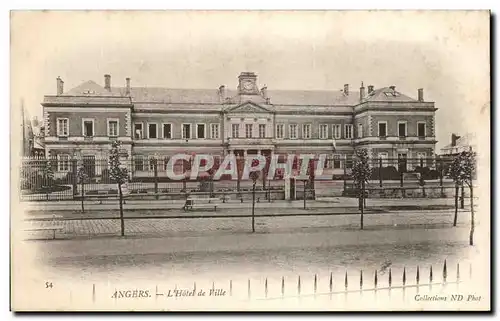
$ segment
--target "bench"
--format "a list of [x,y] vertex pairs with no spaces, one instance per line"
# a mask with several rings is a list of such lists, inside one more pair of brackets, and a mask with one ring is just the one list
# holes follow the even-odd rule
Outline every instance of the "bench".
[[186,211],[190,209],[197,208],[213,207],[215,212],[217,210],[217,206],[219,205],[221,200],[218,198],[195,198],[189,197],[191,198],[187,198],[183,208]]
[[64,227],[56,222],[55,219],[62,216],[58,216],[54,215],[53,214],[51,224],[46,226],[34,226],[23,229],[26,231],[50,231],[54,232],[52,233],[53,239],[57,238],[56,237],[56,231],[62,231]]

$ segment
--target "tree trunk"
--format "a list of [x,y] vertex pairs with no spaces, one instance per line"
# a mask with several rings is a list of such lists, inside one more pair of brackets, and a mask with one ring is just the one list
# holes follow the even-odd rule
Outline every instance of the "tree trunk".
[[465,201],[464,203],[465,197],[465,195],[464,186],[462,182],[461,191],[460,208],[463,209],[465,208]]
[[255,216],[254,212],[255,208],[255,187],[256,183],[255,180],[253,184],[252,195],[252,233],[256,232],[255,231]]
[[365,186],[364,181],[361,186],[361,203],[360,201],[361,209],[361,214],[360,225],[360,229],[363,230],[364,226],[364,214],[365,196]]
[[118,184],[119,196],[119,204],[120,214],[121,232],[121,236],[124,236],[125,232],[124,220],[123,209],[123,196],[121,186],[121,184]]
[[473,238],[475,225],[474,220],[474,212],[473,193],[473,186],[471,181],[470,188],[470,194],[471,202],[470,200],[471,206],[471,226],[470,233],[469,242],[472,247],[473,244]]
[[458,200],[459,188],[458,184],[455,184],[455,210],[454,217],[453,226],[456,226],[457,222],[458,210]]
[[81,207],[83,213],[84,211],[84,184],[82,181],[81,187],[82,191],[81,192]]

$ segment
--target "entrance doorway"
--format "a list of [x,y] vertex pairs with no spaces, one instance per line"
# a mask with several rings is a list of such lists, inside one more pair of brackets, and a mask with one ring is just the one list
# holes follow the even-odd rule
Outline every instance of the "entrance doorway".
[[83,165],[85,173],[87,174],[89,178],[91,178],[95,177],[95,156],[91,155],[93,156],[83,156]]

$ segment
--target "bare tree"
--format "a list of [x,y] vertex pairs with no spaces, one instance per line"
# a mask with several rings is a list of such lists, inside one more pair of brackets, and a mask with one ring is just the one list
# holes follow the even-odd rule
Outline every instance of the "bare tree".
[[[260,175],[260,171],[252,171],[249,175],[253,183],[252,188],[252,233],[256,232],[255,231],[255,194],[256,184],[258,179]],[[257,160],[253,160],[252,162],[252,166],[256,166],[258,165],[258,161]]]
[[371,175],[371,170],[369,165],[368,152],[364,149],[356,150],[355,155],[354,161],[352,169],[352,175],[356,190],[358,191],[359,206],[361,213],[360,225],[360,229],[363,229],[364,225],[363,219],[365,203],[364,199],[365,197],[365,185],[368,181]]
[[128,169],[125,167],[123,167],[120,161],[120,153],[119,149],[121,145],[119,141],[113,141],[111,151],[110,149],[109,163],[110,171],[109,173],[111,181],[115,182],[117,184],[119,193],[119,206],[120,212],[121,232],[121,236],[124,236],[125,231],[123,209],[123,200],[122,185],[128,180],[129,176]]
[[83,213],[84,211],[84,192],[85,182],[87,181],[88,177],[88,176],[83,165],[81,165],[78,169],[77,175],[78,183],[81,187],[81,207]]
[[[458,195],[458,186],[465,183],[469,188],[470,192],[471,218],[471,226],[469,240],[469,244],[473,246],[473,238],[475,225],[474,212],[473,178],[475,169],[475,153],[471,151],[464,151],[455,157],[449,169],[449,176],[454,180],[455,184],[456,198]],[[454,226],[456,226],[458,206],[458,202],[455,202],[455,209]]]

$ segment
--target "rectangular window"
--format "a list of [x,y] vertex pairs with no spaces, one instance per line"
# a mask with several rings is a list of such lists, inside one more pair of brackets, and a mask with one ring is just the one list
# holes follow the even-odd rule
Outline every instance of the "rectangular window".
[[108,136],[113,137],[119,136],[118,135],[118,120],[108,120]]
[[418,164],[415,166],[421,166],[425,167],[426,165],[426,153],[424,152],[418,152],[417,155],[418,160]]
[[289,126],[289,138],[292,139],[296,139],[297,137],[297,125],[295,124],[293,124]]
[[205,139],[205,124],[197,124],[196,126],[196,130],[197,136],[195,136],[199,139]]
[[69,162],[70,158],[69,155],[63,154],[59,155],[58,156],[58,171],[61,172],[68,172],[69,170]]
[[334,155],[333,160],[333,168],[336,169],[340,169],[341,167],[340,155]]
[[67,118],[58,118],[57,121],[57,136],[63,137],[67,137],[69,134],[69,119]]
[[136,156],[134,159],[134,167],[135,171],[143,171],[144,169],[144,161],[142,156]]
[[379,122],[378,125],[378,136],[381,137],[385,138],[387,135],[387,123],[385,122]]
[[353,160],[352,156],[347,155],[345,160],[346,164],[345,165],[347,169],[351,169],[353,166]]
[[211,124],[211,132],[210,130],[211,134],[211,139],[218,139],[219,137],[219,124]]
[[235,138],[239,138],[239,124],[232,124],[232,137]]
[[382,164],[381,162],[382,167],[387,166],[388,162],[388,153],[386,152],[382,152],[378,153],[378,155],[379,163],[381,159],[382,160]]
[[362,124],[358,124],[358,129],[357,136],[358,138],[362,138],[363,136],[363,126]]
[[277,124],[276,127],[276,138],[281,139],[285,138],[284,137],[284,125],[282,124]]
[[351,124],[346,124],[344,128],[345,134],[345,138],[348,139],[352,139],[353,137],[352,128],[353,130],[353,125]]
[[311,125],[309,124],[304,124],[302,130],[303,128],[303,139],[310,139],[311,137]]
[[425,138],[426,136],[426,123],[424,122],[420,122],[416,125],[418,126],[417,132],[418,130],[418,137],[421,138]]
[[153,123],[152,124],[148,124],[148,138],[153,139],[154,139],[158,138],[157,133],[157,124]]
[[83,136],[86,137],[93,137],[94,135],[94,121],[91,119],[83,119]]
[[398,136],[401,137],[406,137],[407,135],[407,129],[406,122],[398,122]]
[[154,172],[155,165],[156,159],[152,157],[150,158],[149,159],[149,171]]
[[328,125],[324,124],[321,124],[319,128],[319,135],[320,139],[327,139],[328,137]]
[[335,125],[333,125],[334,138],[336,139],[340,139],[341,137],[341,125],[337,124]]
[[166,139],[172,139],[172,124],[163,124],[163,138]]
[[266,136],[266,125],[264,124],[259,124],[259,138],[265,138]]
[[252,124],[246,124],[245,127],[245,132],[246,138],[252,138],[253,127]]
[[182,127],[182,138],[185,139],[190,139],[191,137],[191,125],[189,124],[183,124]]
[[142,139],[143,137],[143,124],[141,123],[135,123],[134,126],[134,138],[137,139]]

